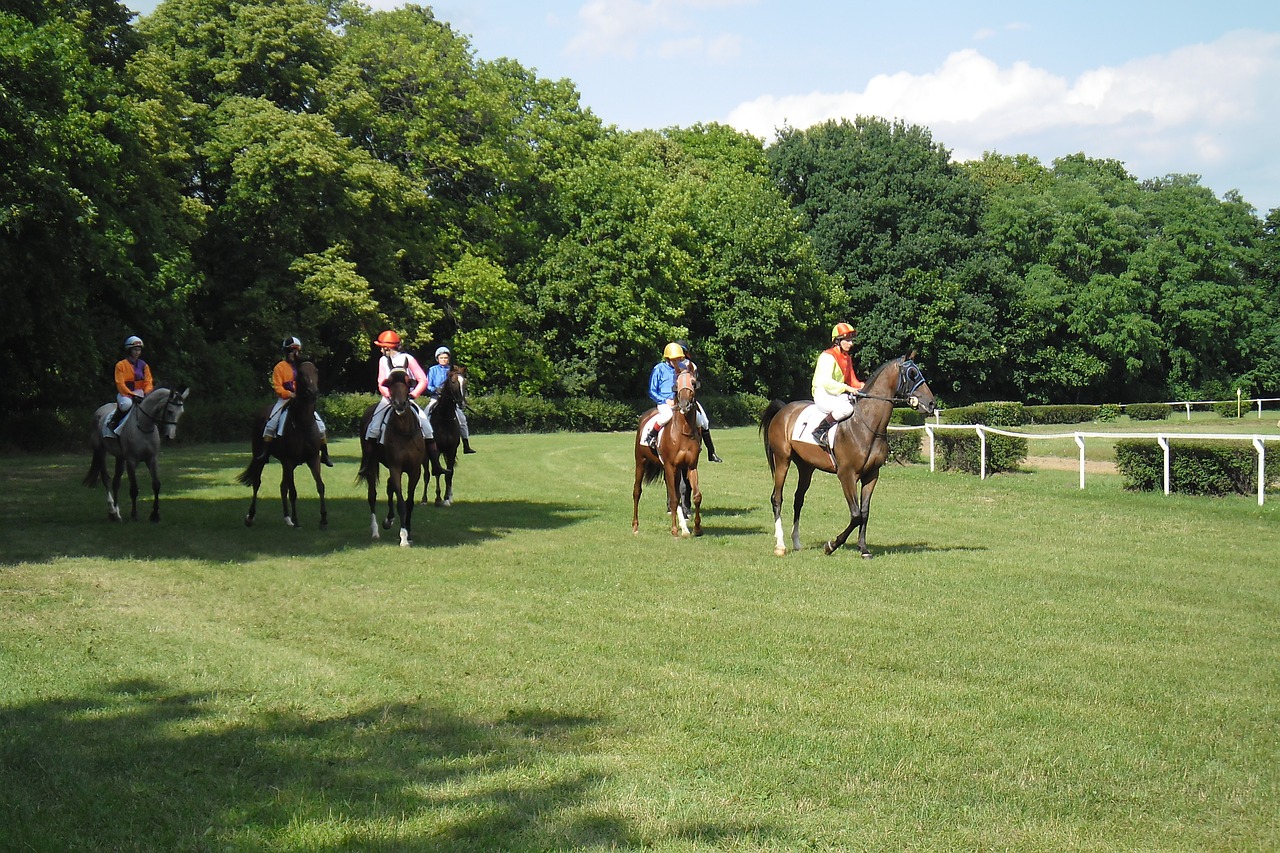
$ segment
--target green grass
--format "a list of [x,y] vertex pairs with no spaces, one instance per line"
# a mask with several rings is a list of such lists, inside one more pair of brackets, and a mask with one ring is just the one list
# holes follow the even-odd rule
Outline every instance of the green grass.
[[869,535],[872,562],[847,549],[825,558],[819,548],[848,518],[835,478],[818,475],[804,510],[805,551],[774,558],[768,475],[754,428],[717,430],[723,465],[703,465],[705,537],[673,541],[658,487],[645,490],[639,536],[631,536],[631,438],[627,434],[482,436],[460,465],[453,508],[418,507],[413,549],[371,542],[364,492],[353,484],[356,442],[340,442],[329,482],[330,528],[321,532],[312,484],[301,484],[302,530],[283,526],[271,468],[254,528],[243,527],[249,491],[231,482],[248,459],[242,447],[173,445],[162,455],[162,523],[108,523],[102,491],[80,487],[88,456],[0,457],[0,848],[47,850],[882,850],[1266,850],[1280,848],[1280,584],[1276,556],[1280,501],[1125,493],[1116,475],[1092,475],[1082,491],[1072,470],[1006,474],[987,479],[891,465],[876,490]]

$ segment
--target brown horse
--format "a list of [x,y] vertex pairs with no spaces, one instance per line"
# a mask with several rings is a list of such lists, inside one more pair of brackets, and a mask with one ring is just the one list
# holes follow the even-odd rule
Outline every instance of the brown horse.
[[[298,366],[295,395],[288,404],[287,419],[282,431],[269,445],[270,454],[280,461],[282,467],[281,494],[285,523],[292,527],[298,527],[297,492],[294,473],[297,466],[302,465],[309,467],[316,485],[320,503],[320,527],[327,528],[327,507],[321,469],[321,440],[315,414],[318,391],[318,373],[314,364],[308,361]],[[237,478],[238,483],[253,487],[252,503],[245,519],[246,526],[253,526],[262,473],[270,458],[264,454],[263,430],[271,407],[267,407],[255,419],[252,437],[253,458],[248,467]]]
[[[453,478],[459,447],[461,443],[461,432],[457,410],[466,406],[467,368],[456,364],[451,367],[448,375],[437,391],[438,397],[429,409],[429,417],[439,454],[439,467],[432,472],[435,479],[435,506],[451,506],[453,501]],[[424,500],[428,488],[424,486]],[[443,493],[441,482],[443,477]]]
[[701,432],[696,423],[696,403],[695,380],[691,372],[681,371],[676,376],[676,393],[673,417],[660,431],[657,454],[642,440],[646,425],[657,412],[656,408],[646,412],[640,417],[635,436],[634,449],[636,467],[633,491],[633,534],[638,533],[638,509],[643,483],[653,482],[661,474],[665,475],[667,490],[667,507],[672,519],[671,530],[673,536],[690,536],[687,520],[691,508],[694,521],[693,535],[702,536],[700,506],[702,497],[697,470],[701,448]]
[[[387,491],[387,514],[382,523],[382,529],[390,529],[393,520],[398,516],[400,524],[400,546],[411,546],[411,522],[417,489],[428,451],[417,411],[410,399],[407,373],[402,370],[394,370],[387,379],[390,403],[382,442],[364,438],[376,406],[369,407],[362,419],[360,431],[363,458],[357,481],[366,480],[371,519],[372,539],[380,539],[376,504],[379,465],[388,468]],[[407,474],[407,500],[402,484]]]
[[912,354],[883,364],[874,372],[856,396],[854,414],[832,427],[828,435],[833,450],[829,453],[810,438],[813,421],[797,424],[812,406],[810,400],[789,403],[774,399],[764,412],[761,428],[766,456],[773,478],[772,504],[776,539],[775,554],[782,557],[786,552],[781,516],[783,487],[792,461],[799,470],[793,510],[792,550],[801,550],[799,524],[805,496],[815,470],[838,474],[850,512],[850,523],[835,539],[825,542],[824,551],[828,556],[843,545],[855,527],[859,530],[857,545],[864,559],[873,556],[866,546],[866,533],[872,495],[882,466],[888,454],[888,426],[895,402],[907,403],[923,414],[932,414],[937,402]]

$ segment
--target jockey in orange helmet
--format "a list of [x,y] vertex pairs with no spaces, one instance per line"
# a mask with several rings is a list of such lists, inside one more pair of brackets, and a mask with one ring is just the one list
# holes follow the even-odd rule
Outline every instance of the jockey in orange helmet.
[[424,411],[415,403],[427,388],[427,374],[413,355],[400,351],[402,340],[399,334],[392,330],[384,330],[375,340],[375,344],[381,351],[377,380],[377,390],[381,396],[375,409],[365,437],[381,441],[390,403],[390,392],[388,380],[393,372],[402,371],[411,379],[410,397],[421,425],[424,437],[428,440],[433,439],[432,429]]
[[856,331],[849,323],[839,322],[832,328],[832,345],[818,355],[812,382],[812,393],[815,404],[827,415],[813,430],[813,439],[823,448],[830,451],[827,434],[834,424],[851,416],[854,410],[851,395],[862,389],[863,383],[857,378],[852,361],[851,352]]

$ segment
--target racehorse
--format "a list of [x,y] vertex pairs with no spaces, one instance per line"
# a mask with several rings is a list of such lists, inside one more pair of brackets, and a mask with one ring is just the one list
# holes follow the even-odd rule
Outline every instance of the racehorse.
[[[127,471],[130,485],[131,517],[136,522],[138,489],[136,471],[138,462],[144,462],[152,476],[153,504],[150,521],[159,522],[159,499],[161,487],[157,461],[161,436],[171,439],[175,436],[177,423],[183,412],[187,388],[176,389],[158,388],[136,403],[120,425],[117,433],[104,434],[104,424],[116,409],[116,405],[109,403],[98,408],[93,415],[90,438],[93,457],[89,470],[82,482],[87,486],[94,486],[100,481],[106,490],[109,520],[118,521],[122,518],[118,502],[118,495],[123,471]],[[108,452],[117,457],[114,476],[109,484],[105,459]]]
[[[388,469],[387,492],[387,514],[382,524],[383,529],[390,529],[393,519],[398,516],[400,524],[400,546],[411,546],[411,520],[418,486],[427,454],[426,445],[418,415],[410,399],[407,372],[398,369],[391,372],[386,382],[390,394],[383,442],[364,438],[376,407],[370,405],[361,421],[362,463],[356,480],[367,482],[372,539],[380,539],[377,511],[378,470],[381,464]],[[408,478],[407,499],[401,483],[406,473]]]
[[701,448],[701,432],[696,423],[696,396],[694,375],[688,371],[679,371],[676,377],[676,394],[672,419],[659,432],[657,454],[643,441],[646,425],[657,413],[656,407],[646,412],[640,417],[634,441],[635,477],[633,492],[633,535],[638,533],[638,509],[643,483],[653,482],[661,474],[665,475],[667,490],[667,506],[672,518],[671,532],[673,536],[689,537],[688,517],[691,507],[694,521],[693,535],[702,536],[700,506],[702,497],[697,469]]
[[268,444],[263,437],[263,430],[270,413],[270,405],[255,418],[252,437],[253,460],[237,478],[239,484],[253,486],[253,497],[245,522],[246,526],[253,526],[263,470],[273,455],[282,465],[282,476],[280,490],[285,522],[288,526],[298,527],[295,469],[299,465],[309,466],[315,482],[320,502],[320,527],[327,528],[327,508],[324,483],[321,474],[321,440],[315,414],[318,391],[318,373],[314,363],[307,361],[298,366],[295,395],[289,402],[281,432]]
[[[435,480],[435,505],[440,506],[451,506],[453,499],[453,476],[457,458],[457,452],[461,442],[461,433],[456,408],[466,406],[467,368],[455,364],[450,369],[448,376],[438,389],[438,399],[431,407],[429,417],[440,458],[440,467],[433,472]],[[442,497],[441,480],[443,476],[444,489]]]
[[799,524],[805,496],[815,470],[838,474],[850,512],[850,523],[835,539],[825,542],[824,553],[829,555],[842,546],[856,526],[859,530],[857,545],[862,557],[873,557],[865,544],[871,498],[888,451],[888,426],[895,402],[907,403],[926,416],[936,411],[936,400],[912,354],[881,364],[855,396],[854,414],[833,426],[828,434],[832,449],[830,453],[815,443],[810,436],[815,420],[822,417],[809,400],[787,403],[774,399],[764,411],[761,428],[766,456],[773,478],[772,504],[776,540],[775,554],[782,557],[786,552],[781,518],[783,489],[791,462],[799,469],[793,509],[792,550],[801,550]]

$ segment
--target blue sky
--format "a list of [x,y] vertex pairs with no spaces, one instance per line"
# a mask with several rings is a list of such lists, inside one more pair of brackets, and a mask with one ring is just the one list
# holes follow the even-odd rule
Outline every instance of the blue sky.
[[[1262,214],[1280,206],[1280,4],[1260,0],[1015,2],[869,2],[854,0],[445,0],[431,5],[438,17],[469,38],[478,59],[510,57],[545,78],[569,78],[582,94],[582,102],[606,123],[633,130],[722,121],[768,140],[778,126],[804,127],[829,118],[877,115],[923,125],[958,160],[980,157],[984,151],[1033,155],[1045,163],[1074,152],[1122,161],[1139,179],[1189,172],[1218,195],[1235,188]],[[143,15],[156,7],[154,0],[124,0]],[[392,8],[401,2],[374,0],[373,8]]]

